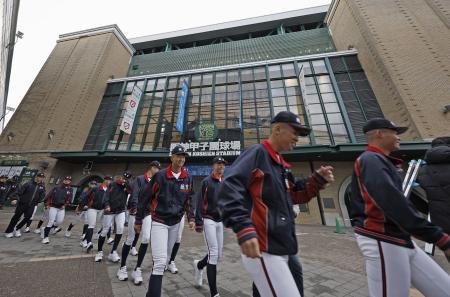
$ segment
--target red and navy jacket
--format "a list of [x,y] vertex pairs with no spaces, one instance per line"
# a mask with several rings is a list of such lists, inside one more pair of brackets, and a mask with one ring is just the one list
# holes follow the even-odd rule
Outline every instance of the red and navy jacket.
[[81,200],[79,205],[80,209],[83,209],[85,205],[86,206],[91,209],[100,210],[104,209],[105,207],[104,197],[107,190],[106,186],[102,184],[99,185],[99,186],[88,190],[84,195],[82,194]]
[[127,203],[128,195],[131,195],[132,190],[129,184],[125,180],[119,179],[110,184],[104,196],[104,208],[110,208],[110,214],[117,214],[125,211]]
[[148,184],[152,178],[146,173],[143,174],[145,175],[141,175],[137,177],[133,184],[132,189],[132,194],[128,202],[128,210],[129,208],[131,214],[133,214],[137,209],[139,202],[139,198],[142,192]]
[[421,216],[410,201],[405,198],[402,189],[402,182],[400,171],[402,161],[387,155],[377,148],[368,145],[367,150],[356,159],[352,180],[352,187],[349,213],[354,230],[358,234],[400,246],[414,248],[411,238],[412,235],[424,241],[435,244],[442,249],[450,248],[450,236],[444,233],[441,228],[434,225]]
[[193,221],[194,217],[192,203],[193,195],[194,195],[192,178],[188,174],[184,166],[181,170],[181,174],[177,180],[171,171],[171,165],[155,174],[144,190],[141,194],[140,201],[136,217],[136,225],[142,224],[142,219],[151,213],[152,220],[170,226],[179,223],[186,212],[189,221]]
[[44,200],[45,205],[48,207],[62,208],[62,207],[67,205],[70,203],[73,196],[73,189],[70,185],[66,185],[62,184],[57,186],[56,186],[49,192],[47,194]]
[[219,204],[225,226],[231,227],[237,235],[239,244],[249,239],[257,237],[261,251],[277,255],[291,255],[296,254],[298,250],[296,237],[293,204],[306,203],[316,196],[326,183],[325,179],[316,172],[304,180],[295,181],[288,163],[272,148],[267,140],[260,144],[253,145],[241,154],[234,162],[225,175],[218,192]]
[[201,183],[201,191],[197,197],[195,213],[195,223],[198,227],[203,225],[203,218],[207,218],[213,220],[217,222],[221,222],[222,220],[218,206],[218,190],[223,177],[216,177],[213,172],[211,175],[203,179]]

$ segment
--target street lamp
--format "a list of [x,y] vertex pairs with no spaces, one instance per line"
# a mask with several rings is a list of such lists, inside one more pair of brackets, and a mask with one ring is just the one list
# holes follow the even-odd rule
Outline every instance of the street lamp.
[[17,43],[18,39],[22,39],[24,35],[24,33],[20,31],[17,31],[16,35],[15,33],[16,38],[14,42],[13,43],[9,43],[5,48],[9,48],[10,46],[12,47]]

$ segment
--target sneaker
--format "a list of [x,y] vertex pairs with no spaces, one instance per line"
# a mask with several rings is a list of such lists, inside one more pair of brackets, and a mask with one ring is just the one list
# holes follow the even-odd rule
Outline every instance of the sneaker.
[[10,238],[14,237],[14,233],[12,232],[10,233],[6,233],[5,236],[6,238]]
[[29,233],[30,231],[30,227],[26,227],[24,233]]
[[137,285],[141,285],[143,281],[142,275],[142,271],[140,267],[136,268],[132,273],[132,276],[134,284]]
[[111,244],[114,242],[114,238],[113,237],[109,237],[111,238],[108,238],[107,243],[108,244],[110,245]]
[[133,246],[130,252],[131,255],[133,256],[137,256],[138,254],[138,252],[136,248],[134,247]]
[[66,230],[65,233],[65,237],[69,237],[67,238],[71,237],[71,231]]
[[47,237],[45,237],[42,241],[43,244],[49,244],[49,238]]
[[35,230],[34,231],[35,234],[40,234],[41,232],[40,228],[39,228]]
[[87,244],[88,245],[86,240],[85,240],[81,242],[80,241],[80,246],[84,248],[87,248]]
[[90,243],[87,243],[86,250],[86,251],[88,254],[93,247],[93,243],[92,242],[88,242]]
[[125,266],[121,267],[120,267],[117,273],[117,276],[120,281],[126,281],[128,278],[127,267]]
[[18,230],[14,230],[14,236],[17,237],[21,237],[21,233],[20,229]]
[[52,234],[56,234],[62,230],[60,227],[56,227],[52,232]]
[[197,287],[201,287],[203,283],[203,269],[199,269],[198,266],[199,260],[194,260],[193,263],[194,268],[195,286]]
[[114,251],[108,255],[108,259],[112,262],[116,263],[120,261],[121,259],[117,252],[118,251]]
[[178,272],[178,270],[176,266],[174,261],[171,261],[169,264],[167,269],[173,274],[177,274]]
[[95,262],[101,262],[103,258],[103,253],[104,252],[100,251],[96,254],[95,258]]

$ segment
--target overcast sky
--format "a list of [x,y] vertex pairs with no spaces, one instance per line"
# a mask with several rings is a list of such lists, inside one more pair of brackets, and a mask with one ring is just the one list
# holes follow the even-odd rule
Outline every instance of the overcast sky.
[[[203,0],[192,0],[188,1],[174,0],[58,0],[21,0],[19,10],[17,29],[24,33],[24,37],[15,45],[8,100],[8,106],[17,107],[54,47],[59,35],[67,33],[116,23],[128,38],[160,33],[242,19],[309,7],[329,4],[332,0],[229,0],[225,1]],[[6,118],[8,122],[13,113],[9,113]]]

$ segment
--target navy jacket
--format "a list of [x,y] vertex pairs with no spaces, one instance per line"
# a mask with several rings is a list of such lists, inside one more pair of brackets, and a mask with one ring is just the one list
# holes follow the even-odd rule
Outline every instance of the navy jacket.
[[60,208],[70,203],[73,193],[73,189],[70,185],[66,185],[63,184],[56,186],[49,192],[47,194],[44,200],[46,206]]
[[132,192],[131,187],[128,183],[121,179],[111,183],[108,188],[104,196],[104,200],[105,208],[110,207],[110,214],[117,214],[125,211],[128,197]]
[[203,218],[207,218],[219,222],[222,220],[218,206],[218,193],[219,187],[223,177],[219,178],[211,174],[211,175],[203,179],[201,183],[201,191],[197,197],[195,213],[195,223],[198,227],[203,225]]
[[136,178],[133,184],[132,190],[132,194],[128,202],[128,208],[131,212],[132,213],[137,210],[140,199],[139,197],[140,197],[142,192],[150,182],[151,178],[146,173],[143,175],[141,175]]
[[17,182],[12,182],[8,181],[7,184],[8,190],[6,199],[8,199],[13,196],[11,195],[14,193],[18,190],[20,184]]
[[409,200],[405,198],[402,189],[402,181],[399,170],[402,161],[386,155],[377,148],[369,146],[365,152],[356,160],[352,180],[352,190],[350,214],[351,222],[356,233],[382,241],[410,248],[414,248],[410,235],[412,235],[426,242],[434,243],[442,249],[450,248],[450,237],[438,227],[429,222],[421,216]]
[[100,210],[104,209],[105,207],[104,197],[107,190],[107,186],[106,188],[103,184],[100,184],[99,186],[91,189],[86,192],[88,193],[82,194],[79,205],[81,211],[86,205],[88,209],[89,208],[93,209]]
[[172,173],[170,165],[169,167],[158,172],[151,180],[141,195],[140,201],[136,217],[136,224],[142,224],[142,219],[151,214],[153,219],[151,220],[171,226],[180,222],[185,212],[190,222],[194,220],[192,200],[194,195],[192,178],[188,174],[185,168],[182,168],[180,176],[177,180]]
[[296,254],[298,250],[296,237],[293,204],[307,203],[326,185],[326,180],[316,172],[306,179],[295,181],[290,169],[290,165],[284,161],[283,157],[275,152],[267,140],[260,144],[253,145],[240,155],[227,172],[219,190],[219,206],[222,212],[222,216],[225,226],[232,228],[237,235],[239,244],[251,238],[257,237],[261,251],[277,255],[291,255]]
[[35,206],[39,203],[43,201],[45,197],[45,185],[42,183],[38,183],[33,180],[30,180],[24,184],[19,186],[15,192],[10,194],[11,200],[18,200],[21,205]]
[[428,150],[425,156],[426,164],[420,169],[417,181],[426,192],[429,203],[429,209],[431,220],[433,223],[443,228],[444,232],[450,234],[450,146],[438,146]]

